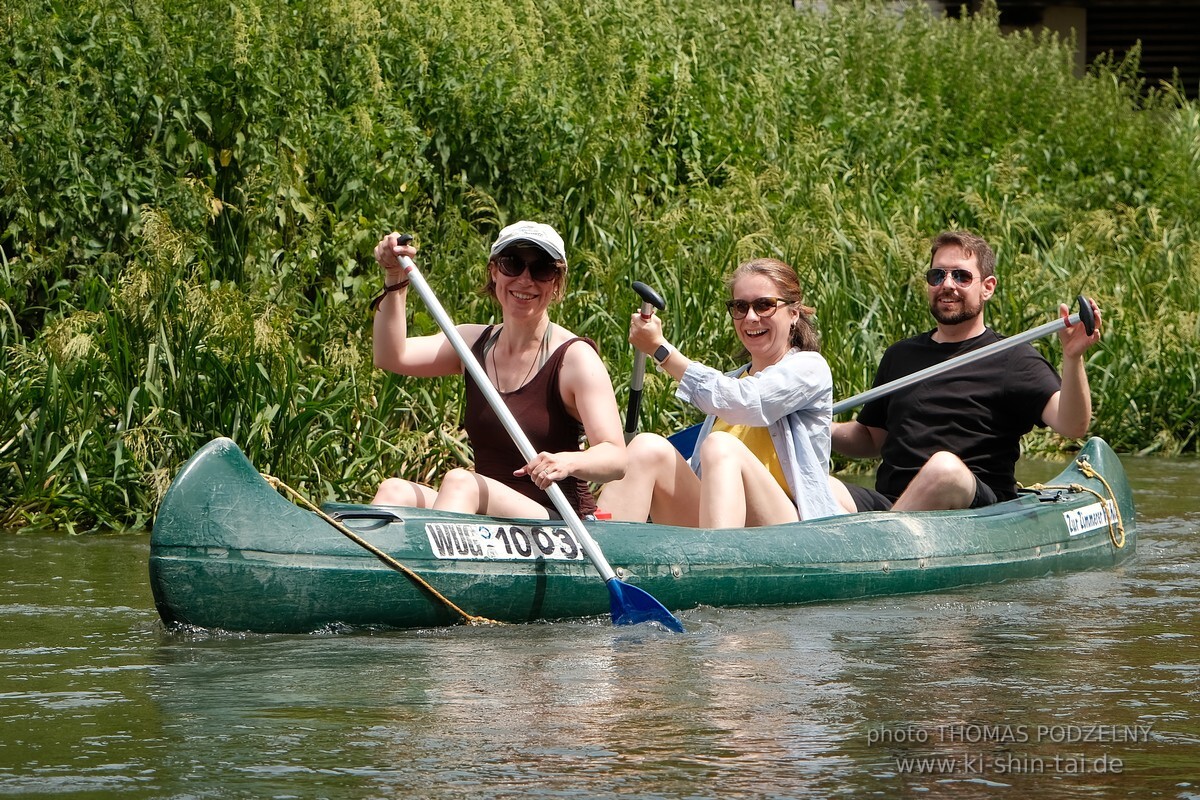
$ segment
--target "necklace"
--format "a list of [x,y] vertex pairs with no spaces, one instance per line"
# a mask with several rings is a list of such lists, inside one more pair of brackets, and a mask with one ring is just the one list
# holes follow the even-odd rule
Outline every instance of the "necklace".
[[539,367],[543,366],[547,359],[551,334],[552,324],[548,324],[539,349],[534,355],[524,376],[512,389],[508,390],[503,389],[500,384],[500,375],[495,355],[496,345],[503,329],[497,331],[485,346],[491,355],[492,381],[497,390],[503,393],[512,393],[524,386],[529,380],[534,371],[535,365]]

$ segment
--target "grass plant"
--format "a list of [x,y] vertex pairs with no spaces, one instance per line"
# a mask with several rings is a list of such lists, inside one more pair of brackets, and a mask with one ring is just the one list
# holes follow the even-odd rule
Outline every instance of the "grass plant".
[[[455,320],[487,321],[496,311],[478,293],[488,241],[507,222],[531,217],[553,223],[566,238],[571,268],[568,298],[553,311],[557,322],[598,341],[623,403],[632,357],[625,337],[637,279],[664,294],[667,333],[690,357],[732,368],[738,349],[722,305],[724,275],[741,259],[773,254],[796,266],[817,312],[839,399],[866,389],[886,344],[930,327],[921,280],[929,237],[945,227],[970,227],[996,245],[1000,283],[988,323],[1013,334],[1051,319],[1058,304],[1082,293],[1097,298],[1107,320],[1104,341],[1089,357],[1097,433],[1123,452],[1195,453],[1200,314],[1200,107],[1176,87],[1142,85],[1135,57],[1108,59],[1076,78],[1071,45],[1048,34],[1001,34],[996,9],[958,21],[871,0],[816,4],[797,10],[781,1],[671,3],[642,0],[372,0],[212,2],[208,0],[5,0],[0,15],[0,528],[53,527],[76,531],[147,526],[172,475],[198,446],[215,435],[232,436],[257,465],[318,499],[364,500],[389,473],[428,479],[469,457],[459,428],[461,381],[401,379],[372,369],[367,303],[381,282],[370,252],[381,234],[398,228],[416,233],[425,274]],[[642,428],[669,431],[697,418],[654,370],[645,386]],[[1048,455],[1076,444],[1039,433],[1026,446]],[[414,298],[413,330],[436,328]],[[1059,348],[1049,339],[1037,345],[1057,364]]]

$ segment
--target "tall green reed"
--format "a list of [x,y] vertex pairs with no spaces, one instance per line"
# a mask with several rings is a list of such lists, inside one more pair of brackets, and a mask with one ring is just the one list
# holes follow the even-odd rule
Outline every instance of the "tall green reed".
[[[665,4],[618,0],[258,2],[233,6],[195,0],[143,3],[22,1],[8,5],[0,74],[0,267],[0,505],[4,526],[50,525],[83,529],[144,525],[180,463],[211,435],[231,435],[257,464],[322,499],[365,499],[388,473],[431,479],[469,458],[460,429],[461,381],[404,379],[372,369],[367,303],[381,281],[370,252],[380,235],[395,228],[417,234],[423,268],[455,320],[487,321],[497,310],[478,294],[489,240],[507,222],[530,217],[556,224],[569,245],[570,288],[554,319],[598,341],[623,402],[633,355],[624,337],[638,279],[665,295],[667,335],[694,358],[732,368],[738,349],[722,307],[724,275],[742,259],[773,254],[796,266],[818,318],[839,398],[866,389],[886,344],[931,326],[920,281],[929,236],[946,227],[969,226],[994,242],[1001,287],[987,314],[990,324],[1008,334],[1039,324],[1076,293],[1096,295],[1106,315],[1106,339],[1089,355],[1097,432],[1127,451],[1192,452],[1195,438],[1200,111],[1177,92],[1138,84],[1135,58],[1105,62],[1078,80],[1069,45],[1048,35],[1000,35],[996,11],[954,21],[864,0],[799,11],[779,2]],[[672,382],[648,373],[642,428],[665,431],[695,420],[695,412],[674,399]],[[1074,444],[1036,434],[1028,447],[1048,453]],[[436,329],[414,297],[413,331]]]

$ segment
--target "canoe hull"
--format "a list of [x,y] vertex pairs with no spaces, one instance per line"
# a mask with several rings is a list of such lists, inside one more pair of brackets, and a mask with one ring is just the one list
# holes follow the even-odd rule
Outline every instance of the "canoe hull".
[[[1084,476],[1074,463],[1049,485],[1077,485],[1096,492],[1045,491],[977,511],[864,514],[747,530],[711,530],[613,522],[587,522],[587,528],[622,580],[637,585],[675,612],[701,605],[724,607],[786,605],[932,591],[1114,566],[1135,552],[1136,538],[1133,500],[1120,462],[1104,442],[1093,438],[1080,454],[1105,480]],[[337,626],[431,627],[459,623],[462,618],[441,600],[385,563],[313,513],[290,503],[269,486],[230,440],[218,438],[201,449],[179,473],[160,506],[151,541],[150,577],[156,605],[164,622],[239,631],[304,632]],[[325,510],[363,539],[407,567],[465,612],[505,623],[600,616],[609,612],[609,592],[596,571],[583,557],[568,530],[537,522],[333,503]],[[1125,539],[1118,542],[1117,511]]]

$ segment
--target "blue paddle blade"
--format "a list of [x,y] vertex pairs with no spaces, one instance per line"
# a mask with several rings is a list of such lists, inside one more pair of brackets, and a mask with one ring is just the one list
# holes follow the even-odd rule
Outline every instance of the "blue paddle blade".
[[684,633],[683,624],[656,599],[645,591],[635,586],[625,583],[614,577],[606,581],[610,594],[610,603],[612,622],[616,625],[628,625],[646,622],[657,622],[673,632]]

